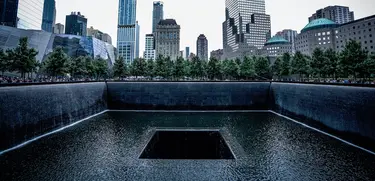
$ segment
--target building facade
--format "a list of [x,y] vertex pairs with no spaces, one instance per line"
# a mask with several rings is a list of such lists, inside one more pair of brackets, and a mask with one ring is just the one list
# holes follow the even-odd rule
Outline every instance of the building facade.
[[263,48],[263,53],[262,55],[267,57],[271,64],[272,64],[275,62],[276,58],[281,56],[285,53],[287,53],[292,54],[293,52],[292,43],[291,43],[283,37],[278,35],[276,35],[266,42]]
[[55,0],[44,0],[43,16],[42,23],[42,30],[49,32],[54,32],[54,27],[56,19],[56,4]]
[[163,7],[164,5],[162,1],[156,1],[154,2],[153,3],[153,21],[152,32],[154,33],[156,30],[156,28],[159,22],[164,19],[164,14]]
[[109,34],[104,33],[101,31],[97,29],[94,29],[91,25],[91,27],[87,29],[87,36],[90,36],[98,39],[110,44],[112,44],[112,39]]
[[63,24],[59,23],[58,23],[54,25],[54,33],[57,34],[65,34],[65,26]]
[[322,9],[317,10],[310,18],[309,16],[309,22],[310,22],[317,19],[325,18],[333,21],[337,23],[338,24],[342,24],[347,23],[351,21],[354,21],[354,12],[349,10],[349,7],[341,6],[336,6],[329,6]]
[[354,40],[361,43],[363,49],[367,51],[372,54],[375,54],[375,15],[349,22],[341,25],[327,19],[318,19],[311,22],[305,27],[297,37],[296,42],[296,49],[307,55],[311,55],[315,48],[319,48],[323,50],[332,49],[337,52],[341,52],[345,47],[346,43],[350,41],[350,40]]
[[119,0],[118,24],[117,45],[118,51],[118,55],[124,58],[127,63],[132,63],[134,59],[139,57],[139,26],[136,20],[136,10],[137,0]]
[[322,19],[318,19],[314,20],[308,24],[302,29],[300,34],[297,36],[296,43],[296,50],[306,55],[311,55],[315,48],[320,48],[324,50],[329,49],[334,49],[335,45],[334,36],[334,31],[338,24],[330,20],[325,18],[320,18]]
[[44,0],[2,0],[0,3],[0,24],[2,25],[20,28],[21,29],[28,29],[41,30],[42,26],[43,11],[44,5]]
[[203,34],[201,34],[197,39],[197,55],[199,59],[204,61],[208,61],[208,41],[205,35]]
[[145,40],[145,44],[144,59],[149,60],[155,60],[156,58],[154,46],[154,38],[153,34],[146,34]]
[[104,42],[95,38],[83,36],[71,35],[59,34],[55,34],[39,30],[29,30],[19,29],[11,27],[5,26],[0,26],[0,48],[5,49],[13,49],[17,47],[21,37],[27,37],[29,47],[36,49],[38,52],[36,59],[40,62],[44,61],[53,50],[58,47],[63,47],[64,51],[68,55],[73,58],[80,56],[90,56],[91,58],[95,58],[98,56],[106,60],[111,67],[114,63],[116,58],[116,51],[115,47],[110,44]]
[[222,59],[223,55],[223,49],[219,49],[217,50],[211,51],[210,56],[212,58],[214,58],[218,60],[224,60]]
[[185,47],[185,53],[184,51],[185,55],[184,57],[186,61],[187,60],[189,59],[190,51],[190,47]]
[[223,25],[223,42],[224,56],[229,59],[240,58],[244,56],[253,55],[257,53],[263,46],[266,41],[270,39],[271,35],[271,29],[270,16],[265,13],[265,0],[226,0],[226,13],[226,19]]
[[165,20],[161,20],[157,26],[155,34],[155,45],[156,56],[157,56],[161,55],[165,57],[169,57],[173,60],[175,60],[179,57],[180,45],[180,25],[178,25],[174,19],[167,19]]
[[292,53],[295,53],[296,50],[295,45],[296,38],[298,34],[296,30],[286,29],[276,33],[276,35],[282,37],[286,40],[292,44]]
[[82,36],[87,36],[87,19],[79,12],[72,12],[71,14],[66,16],[65,29],[65,34],[75,35]]
[[340,52],[341,51],[343,50],[346,44],[350,39],[353,40],[360,42],[362,46],[362,48],[372,54],[375,54],[375,15],[374,15],[372,16],[371,16],[360,19],[344,24],[340,25],[339,27],[335,29],[335,45],[336,51]]

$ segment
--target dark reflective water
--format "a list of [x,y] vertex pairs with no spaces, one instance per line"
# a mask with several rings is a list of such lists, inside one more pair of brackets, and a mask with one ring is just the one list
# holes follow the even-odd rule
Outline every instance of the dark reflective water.
[[[375,180],[375,156],[313,131],[270,113],[140,113],[112,112],[105,114],[26,146],[18,150],[0,156],[0,167],[1,171],[0,180],[289,180]],[[220,129],[223,136],[234,153],[236,160],[149,160],[139,159],[140,155],[157,128],[161,129],[176,128],[202,129],[211,128]]]

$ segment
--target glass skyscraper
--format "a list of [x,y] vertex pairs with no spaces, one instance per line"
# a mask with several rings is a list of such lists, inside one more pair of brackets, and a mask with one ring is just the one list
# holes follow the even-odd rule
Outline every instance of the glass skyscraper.
[[44,0],[0,0],[0,24],[3,25],[20,28],[21,29],[31,29],[40,30],[42,26],[42,21],[44,4]]
[[160,21],[161,19],[162,21],[164,17],[163,6],[163,2],[159,1],[155,1],[153,4],[153,27],[152,32],[154,33],[156,29],[156,27]]
[[42,30],[49,32],[53,32],[54,24],[55,26],[56,12],[56,5],[55,0],[44,0],[43,18],[42,21]]
[[271,34],[271,27],[270,16],[265,13],[265,0],[226,0],[225,4],[226,8],[226,19],[223,25],[223,40],[224,56],[227,58],[240,58],[244,56],[252,55],[256,54],[258,50],[262,48],[264,44],[270,38]]
[[76,35],[83,36],[87,36],[87,19],[79,12],[72,12],[71,14],[66,16],[65,31],[66,34]]
[[127,63],[131,63],[134,59],[139,57],[139,26],[136,20],[136,0],[119,0],[118,24],[117,46],[118,50],[118,55],[124,58]]

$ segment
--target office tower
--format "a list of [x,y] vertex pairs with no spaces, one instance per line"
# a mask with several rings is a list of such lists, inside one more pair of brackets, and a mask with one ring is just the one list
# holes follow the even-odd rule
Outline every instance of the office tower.
[[91,27],[87,29],[87,36],[89,36],[94,37],[107,43],[112,44],[112,39],[109,34],[104,33],[101,31],[97,29],[94,29],[91,25]]
[[65,26],[63,24],[59,23],[58,23],[54,25],[54,33],[57,34],[64,34],[65,32]]
[[136,0],[119,0],[118,24],[117,44],[118,52],[118,56],[123,57],[126,62],[129,63],[133,62],[134,59],[139,57],[139,26],[136,20],[136,4],[137,4]]
[[155,47],[156,52],[156,56],[157,56],[161,55],[165,57],[169,57],[173,60],[177,59],[179,55],[180,47],[180,27],[176,22],[174,19],[167,19],[165,20],[161,20],[157,26],[155,34],[156,48]]
[[54,32],[53,29],[55,24],[56,18],[56,5],[55,0],[44,0],[43,16],[42,23],[42,30],[49,32]]
[[197,40],[197,55],[200,60],[207,61],[208,59],[208,41],[204,34],[203,34],[199,35],[199,36]]
[[296,30],[286,29],[282,31],[281,31],[275,34],[278,36],[282,37],[286,40],[291,43],[292,47],[292,53],[295,53],[295,46],[296,38],[297,34],[298,34]]
[[154,42],[154,38],[153,34],[146,34],[145,43],[144,59],[149,60],[155,60],[156,56],[155,55]]
[[271,35],[271,29],[270,16],[265,13],[265,0],[226,0],[226,13],[226,19],[223,25],[223,40],[224,56],[227,58],[239,58],[256,54],[263,46],[266,41],[270,39]]
[[77,35],[82,36],[87,36],[87,19],[79,12],[72,12],[71,14],[66,16],[65,30],[65,34]]
[[186,47],[185,50],[185,59],[188,60],[190,55],[190,47]]
[[214,58],[218,60],[222,60],[223,53],[223,49],[219,49],[217,50],[211,51],[210,56],[212,58]]
[[161,1],[155,1],[153,4],[153,21],[152,32],[154,33],[156,29],[156,27],[160,21],[161,20],[165,19],[163,18],[164,14],[163,9],[163,2]]
[[44,4],[44,0],[0,0],[0,24],[2,25],[20,28],[21,29],[28,29],[41,30],[42,24],[43,12]]
[[351,21],[354,21],[354,12],[349,10],[349,7],[341,6],[336,6],[329,6],[322,9],[317,10],[310,18],[309,16],[309,22],[310,22],[317,19],[324,18],[331,20],[337,23],[338,24],[342,24],[347,23]]

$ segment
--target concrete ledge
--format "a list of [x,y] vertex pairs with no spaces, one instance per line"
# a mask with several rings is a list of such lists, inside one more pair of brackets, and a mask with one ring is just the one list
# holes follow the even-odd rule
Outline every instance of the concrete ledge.
[[105,83],[83,83],[79,84],[67,84],[47,85],[31,86],[9,87],[0,87],[0,150],[4,150],[8,148],[26,141],[45,133],[62,127],[89,116],[103,111],[107,109],[107,96]]
[[230,82],[146,82],[108,82],[108,103],[109,109],[120,110],[156,110],[160,109],[167,110],[247,110],[251,109],[256,110],[263,110],[268,109],[268,96],[270,84],[269,82],[252,83]]
[[271,106],[273,110],[279,113],[304,122],[311,126],[318,128],[338,136],[346,140],[375,151],[375,89],[366,87],[350,87],[326,85],[293,84],[277,83],[271,83],[270,99],[275,103]]

